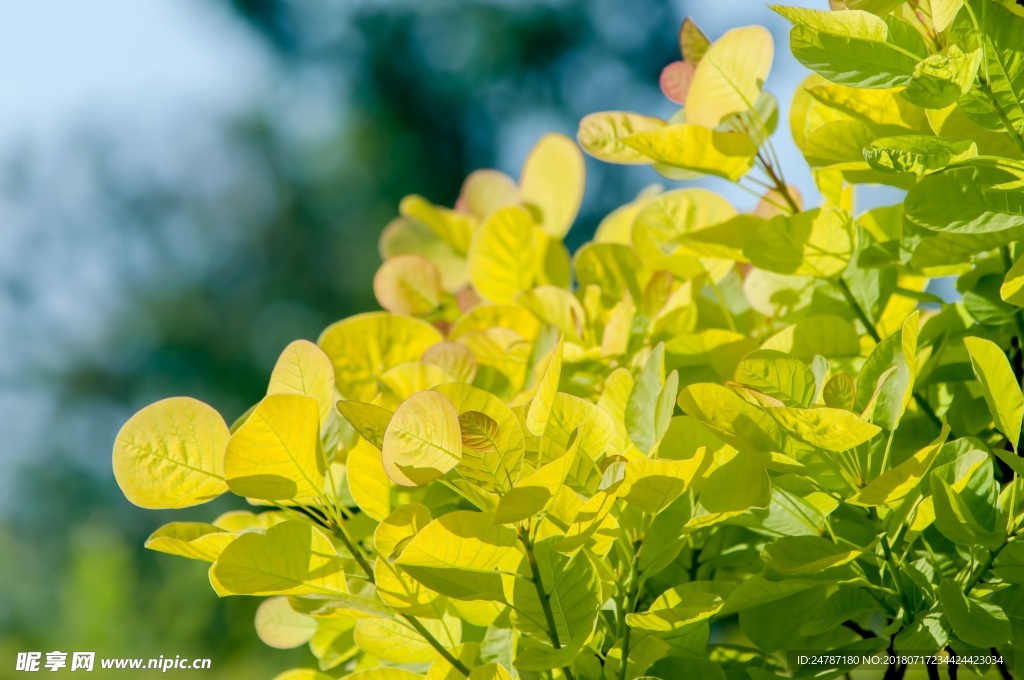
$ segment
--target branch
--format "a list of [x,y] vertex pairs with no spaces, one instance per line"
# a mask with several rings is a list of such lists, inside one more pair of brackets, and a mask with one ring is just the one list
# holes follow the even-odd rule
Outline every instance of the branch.
[[[457,658],[443,645],[433,635],[415,616],[400,612],[400,616],[406,620],[414,630],[454,668],[465,677],[469,676],[471,671],[462,661]],[[374,571],[360,549],[355,543],[343,525],[336,524],[334,533],[342,542],[352,555],[366,575],[370,583],[375,583]]]
[[[525,550],[530,568],[532,578],[545,618],[548,635],[554,649],[558,650],[562,648],[550,602],[550,597],[544,588],[533,545],[525,528],[521,527],[518,537]],[[571,667],[567,666],[562,669],[567,680],[575,680]]]

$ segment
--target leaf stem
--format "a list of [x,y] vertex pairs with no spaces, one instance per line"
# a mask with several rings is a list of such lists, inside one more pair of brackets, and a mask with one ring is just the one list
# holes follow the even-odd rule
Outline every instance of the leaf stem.
[[[642,540],[637,539],[633,544],[633,557],[630,570],[630,590],[624,602],[623,617],[624,623],[626,614],[635,611],[639,598],[640,575],[639,570],[639,560],[636,556],[642,544]],[[624,626],[621,662],[619,674],[619,680],[625,680],[627,672],[627,664],[630,647],[630,637],[631,629],[627,622]]]
[[465,664],[444,647],[416,617],[403,613],[401,615],[449,664],[467,678],[471,672]]
[[[855,313],[872,339],[878,344],[882,341],[878,331],[854,296],[845,280],[841,276],[833,281],[848,304]],[[938,427],[942,428],[942,422],[926,399],[914,390],[912,396],[919,409]]]
[[994,562],[1000,553],[1010,542],[1009,538],[997,548],[991,551],[986,559],[975,571],[971,578],[964,586],[964,596],[969,595],[972,590],[978,585],[985,574],[992,566]]
[[[885,533],[884,527],[882,526],[879,538],[886,564],[892,576],[904,610],[904,615],[903,619],[905,624],[909,622],[908,617],[911,617],[911,605],[910,600],[905,591],[900,576],[898,567],[893,557],[891,547]],[[871,516],[872,520],[877,523],[879,517],[872,507]]]
[[[446,648],[433,635],[416,617],[406,613],[399,613],[420,636],[443,658],[454,668],[464,676],[468,677],[471,671],[464,663],[457,658]],[[343,525],[337,523],[334,533],[351,553],[371,583],[375,583],[374,572],[368,561]]]
[[759,151],[757,158],[761,161],[764,171],[772,181],[774,189],[788,205],[794,214],[800,212],[800,207],[789,191],[789,187],[771,162],[764,158]]
[[[549,594],[545,591],[532,541],[530,539],[528,531],[525,527],[520,527],[518,535],[519,541],[523,545],[531,572],[532,580],[545,617],[548,635],[554,649],[558,650],[562,648],[558,633],[556,624],[551,606]],[[571,666],[567,666],[562,669],[567,680],[575,680]]]

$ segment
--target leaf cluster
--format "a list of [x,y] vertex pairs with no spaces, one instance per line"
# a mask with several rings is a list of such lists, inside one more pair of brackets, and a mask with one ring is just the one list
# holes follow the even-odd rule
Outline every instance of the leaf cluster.
[[[189,398],[166,399],[136,413],[116,437],[113,470],[127,498],[145,508],[199,505],[230,490],[261,510],[226,513],[209,524],[176,522],[155,531],[147,547],[210,563],[210,582],[218,594],[263,596],[256,631],[272,647],[310,646],[320,669],[289,671],[280,680],[350,677],[363,680],[543,678],[787,678],[786,649],[960,653],[1024,650],[1024,483],[1018,450],[1024,416],[1024,12],[997,0],[848,0],[829,11],[775,7],[793,25],[790,50],[813,74],[799,86],[788,114],[790,130],[812,171],[823,202],[810,208],[786,181],[771,141],[780,119],[777,101],[764,87],[775,52],[763,27],[736,28],[712,43],[690,20],[680,30],[681,57],[662,73],[662,90],[682,107],[669,121],[627,112],[596,113],[580,121],[579,147],[612,163],[647,164],[672,181],[714,176],[757,194],[757,210],[741,214],[721,195],[706,188],[649,189],[602,221],[593,240],[571,255],[563,243],[583,199],[584,159],[576,143],[558,134],[542,138],[517,179],[487,169],[470,174],[453,209],[408,196],[384,232],[374,290],[383,310],[337,321],[313,343],[299,339],[284,349],[265,397],[230,427],[214,409]],[[882,183],[907,190],[905,203],[857,213],[856,186]],[[936,295],[935,281],[954,278],[959,299]]]

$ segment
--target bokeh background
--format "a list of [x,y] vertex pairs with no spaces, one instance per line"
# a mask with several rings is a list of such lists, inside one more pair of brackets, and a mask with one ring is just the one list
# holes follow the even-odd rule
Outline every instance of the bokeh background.
[[[376,308],[370,281],[379,261],[375,241],[405,193],[451,205],[464,176],[474,168],[495,167],[515,177],[530,147],[547,130],[574,134],[579,118],[592,111],[625,108],[668,118],[675,108],[656,87],[661,67],[679,57],[675,30],[688,14],[714,39],[733,26],[762,23],[776,34],[777,60],[769,84],[784,106],[804,72],[788,55],[785,24],[758,0],[36,0],[0,0],[0,441],[0,677],[10,676],[17,651],[96,651],[100,656],[213,658],[207,678],[270,678],[280,670],[313,661],[304,648],[281,653],[261,646],[251,624],[256,601],[214,596],[203,564],[144,551],[143,540],[172,515],[140,510],[123,499],[110,470],[110,449],[119,426],[139,407],[166,396],[189,395],[212,403],[230,422],[263,395],[276,356],[292,338],[315,339],[324,325],[351,314]],[[671,185],[648,169],[604,166],[588,158],[588,186],[581,218],[568,239],[573,248],[589,238],[601,216],[651,183]],[[783,120],[776,142],[790,179],[812,200],[814,195]],[[224,499],[172,517],[208,520],[240,501]],[[739,206],[751,208],[751,197],[729,193]],[[825,0],[790,3],[825,7]]]

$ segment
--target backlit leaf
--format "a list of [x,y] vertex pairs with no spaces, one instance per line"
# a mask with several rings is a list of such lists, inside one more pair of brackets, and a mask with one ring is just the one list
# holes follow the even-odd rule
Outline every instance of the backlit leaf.
[[694,125],[714,128],[728,116],[752,109],[759,96],[764,82],[771,68],[774,55],[774,47],[771,33],[758,25],[731,30],[714,42],[700,58],[686,103],[686,120]]
[[549,234],[560,239],[568,232],[574,221],[583,196],[585,173],[583,156],[575,142],[561,134],[548,134],[541,139],[528,156],[524,165],[520,182],[520,195],[523,202],[539,211],[539,224]]
[[176,397],[157,402],[139,411],[119,431],[113,449],[113,468],[116,481],[128,500],[141,507],[174,509],[204,503],[226,492],[223,459],[229,436],[227,424],[213,408],[196,400],[184,397]]
[[384,434],[382,449],[384,469],[392,480],[401,485],[412,486],[425,484],[438,478],[459,464],[462,458],[462,445],[458,413],[446,397],[436,391],[425,391],[414,394],[400,405],[391,419]]

